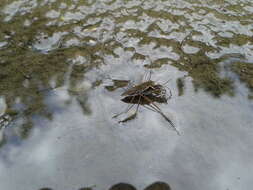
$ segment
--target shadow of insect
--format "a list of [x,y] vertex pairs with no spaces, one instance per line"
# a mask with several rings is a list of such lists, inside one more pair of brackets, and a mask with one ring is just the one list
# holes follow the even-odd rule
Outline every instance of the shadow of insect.
[[[127,108],[127,109],[120,113],[112,117],[115,118],[123,114],[128,113],[136,104],[136,108],[135,112],[126,118],[118,122],[122,123],[126,122],[135,118],[136,118],[138,110],[140,106],[140,105],[148,109],[160,114],[171,126],[177,133],[179,136],[180,134],[179,132],[173,123],[162,111],[158,106],[156,103],[167,103],[168,99],[170,99],[172,96],[171,90],[167,87],[164,85],[169,82],[168,80],[165,84],[160,84],[156,82],[151,80],[151,71],[146,81],[139,83],[141,84],[134,85],[121,94],[122,98],[121,101],[130,104]],[[169,95],[168,96],[167,90],[169,91]]]

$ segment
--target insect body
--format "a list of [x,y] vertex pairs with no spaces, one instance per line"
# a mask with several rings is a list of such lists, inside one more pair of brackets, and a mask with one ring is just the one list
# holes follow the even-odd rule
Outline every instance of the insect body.
[[124,98],[121,99],[123,102],[133,104],[140,104],[142,105],[149,104],[152,103],[145,98],[146,97],[153,101],[151,102],[167,103],[166,91],[164,87],[161,85],[157,84],[153,81],[149,80],[151,81],[144,82],[140,84],[133,87],[121,94]]
[[129,89],[120,95],[123,96],[130,96],[139,94],[151,88],[151,89],[154,88],[154,84],[155,85],[154,81],[149,80],[149,81],[144,82]]
[[[170,124],[179,135],[179,133],[175,126],[172,122],[161,110],[155,103],[155,102],[162,103],[167,103],[166,89],[163,85],[156,83],[152,80],[148,80],[148,81],[142,83],[134,86],[127,90],[125,92],[120,95],[124,97],[121,100],[126,103],[133,104],[127,108],[127,110],[121,113],[114,116],[115,117],[127,112],[136,104],[137,104],[136,112],[125,119],[119,122],[125,122],[135,118],[136,117],[139,106],[140,105],[141,105],[156,112],[161,114]],[[170,94],[169,99],[171,96],[171,91]]]

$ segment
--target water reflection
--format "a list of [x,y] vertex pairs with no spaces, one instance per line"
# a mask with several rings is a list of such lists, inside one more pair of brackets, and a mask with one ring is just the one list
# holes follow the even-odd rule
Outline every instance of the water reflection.
[[[250,168],[251,147],[252,101],[253,85],[252,74],[253,53],[252,2],[245,0],[225,2],[214,0],[197,1],[193,0],[173,1],[149,0],[145,1],[117,0],[110,1],[22,0],[2,0],[0,6],[0,168],[5,174],[0,175],[0,183],[4,189],[30,188],[29,184],[22,182],[29,177],[34,183],[33,189],[37,189],[41,185],[41,174],[45,182],[52,180],[49,176],[60,176],[54,183],[43,183],[52,185],[59,184],[82,184],[84,179],[79,178],[66,181],[66,172],[72,175],[85,176],[88,184],[98,179],[101,183],[100,189],[116,182],[103,176],[114,176],[119,182],[124,179],[137,180],[136,184],[143,184],[147,177],[149,181],[172,178],[175,187],[179,189],[224,189],[228,187],[227,181],[238,189],[246,189],[252,185],[248,177],[251,173],[245,171],[241,168]],[[185,136],[179,140],[173,133],[163,131],[165,123],[160,117],[141,109],[142,114],[127,124],[119,124],[111,117],[116,113],[120,112],[124,105],[120,100],[124,85],[130,81],[138,81],[147,70],[154,71],[154,80],[166,81],[172,79],[168,85],[173,95],[168,104],[161,106]],[[233,180],[240,174],[245,184],[239,184]],[[35,171],[42,171],[40,175],[35,175]],[[81,170],[82,165],[88,173]],[[17,183],[12,183],[9,176]],[[130,165],[131,169],[125,169]]]
[[[59,87],[63,86],[68,73],[68,82],[71,88],[84,79],[84,75],[91,69],[98,67],[104,64],[108,64],[130,60],[152,69],[162,67],[167,64],[172,65],[180,70],[187,72],[186,76],[191,77],[196,91],[203,89],[215,96],[219,97],[224,94],[235,95],[234,77],[226,76],[221,76],[222,71],[228,69],[238,75],[240,79],[250,89],[248,97],[252,97],[252,73],[245,73],[242,69],[251,70],[252,53],[250,49],[252,45],[252,30],[249,19],[252,14],[249,3],[234,5],[229,4],[213,6],[209,4],[201,6],[192,2],[185,2],[184,6],[178,3],[161,2],[150,7],[151,2],[128,2],[122,7],[120,1],[108,3],[96,1],[92,3],[66,3],[62,1],[53,2],[43,1],[39,3],[32,4],[28,2],[23,5],[20,0],[2,3],[0,42],[5,43],[0,54],[1,69],[0,74],[1,83],[0,87],[1,95],[5,96],[8,107],[7,117],[9,117],[8,111],[20,115],[25,118],[20,129],[20,135],[23,139],[28,136],[33,124],[31,116],[35,114],[51,119],[52,115],[43,102],[47,93],[40,93],[44,89]],[[92,112],[85,105],[84,99],[79,101],[84,113]],[[239,60],[233,61],[234,52],[241,56]],[[179,95],[183,95],[181,87],[182,83],[178,83]],[[221,64],[231,62],[224,68]],[[123,53],[130,56],[123,57]],[[228,67],[232,61],[232,68]],[[189,12],[189,7],[194,10]],[[49,5],[52,9],[48,10]]]

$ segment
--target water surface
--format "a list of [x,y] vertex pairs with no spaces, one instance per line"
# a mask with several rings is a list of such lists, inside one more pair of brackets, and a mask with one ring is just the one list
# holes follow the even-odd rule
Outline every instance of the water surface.
[[[252,125],[253,101],[253,37],[253,5],[251,1],[243,0],[224,1],[212,0],[199,1],[195,0],[168,1],[158,0],[137,1],[123,0],[102,1],[32,0],[3,0],[0,6],[0,169],[0,189],[38,190],[44,187],[49,187],[55,190],[76,189],[83,187],[92,187],[99,190],[108,189],[114,184],[122,182],[133,184],[137,189],[143,189],[154,182],[161,181],[168,183],[174,190],[219,189],[217,190],[235,189],[239,190],[250,189],[252,182],[253,168],[251,159],[253,155]],[[120,100],[124,89],[117,86],[112,80],[129,80],[134,84],[139,84],[151,70],[152,80],[162,83],[169,81],[166,85],[172,92],[172,97],[167,103],[158,105],[173,122],[182,135],[178,136],[161,115],[141,107],[136,118],[126,123],[117,123],[122,118],[111,118],[128,106]]]

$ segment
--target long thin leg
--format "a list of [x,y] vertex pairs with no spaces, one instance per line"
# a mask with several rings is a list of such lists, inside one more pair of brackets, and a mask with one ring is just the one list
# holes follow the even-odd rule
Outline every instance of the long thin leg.
[[127,110],[122,111],[121,113],[117,114],[114,116],[112,117],[114,118],[118,117],[118,116],[128,112],[135,104],[132,104],[133,100],[134,100],[134,96],[133,96],[130,101],[131,106],[130,104],[126,109]]
[[145,105],[141,105],[144,107],[145,107],[145,108],[157,113],[157,109],[156,111],[152,106],[149,107]]
[[168,83],[171,79],[168,79],[167,81],[162,84],[162,86],[163,86]]
[[155,107],[151,104],[147,105],[151,108],[150,109],[152,108],[155,112],[159,113],[161,111]]
[[121,115],[128,112],[135,104],[133,104],[129,106],[128,105],[127,109],[120,113],[115,115],[115,116],[112,117],[115,118],[116,118]]
[[161,109],[154,103],[152,102],[154,101],[150,100],[147,96],[139,95],[141,96],[151,104],[158,110],[161,111]]
[[179,132],[172,121],[161,111],[161,109],[156,110],[156,107],[152,107],[155,105],[152,105],[152,102],[150,106],[149,104],[150,107],[154,109],[163,116],[165,120],[169,122],[172,127],[176,132],[180,137],[180,133]]
[[138,109],[140,104],[141,96],[139,96],[138,105],[137,106],[135,114],[136,113],[137,115]]
[[135,113],[134,113],[123,120],[119,121],[119,123],[121,123],[126,122],[135,118],[136,118],[137,113],[139,108],[141,97],[140,95],[139,98],[137,106]]
[[169,122],[172,127],[177,133],[179,135],[180,135],[179,131],[178,131],[173,123],[161,110],[156,104],[152,102],[153,101],[148,98],[148,97],[141,95],[142,97],[148,101],[151,105],[148,105],[152,107],[152,108],[156,108],[161,115],[165,118],[165,120]]

